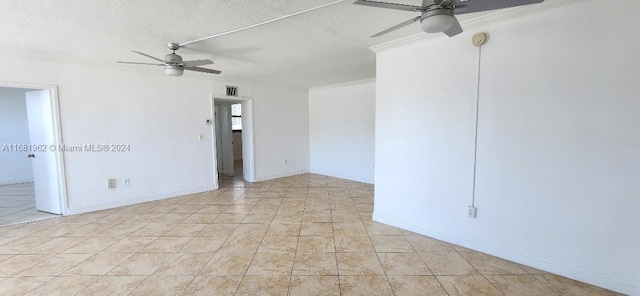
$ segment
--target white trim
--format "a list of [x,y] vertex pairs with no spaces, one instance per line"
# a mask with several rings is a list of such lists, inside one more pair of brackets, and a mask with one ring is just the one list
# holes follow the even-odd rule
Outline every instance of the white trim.
[[28,183],[32,183],[34,182],[33,178],[17,178],[15,179],[6,179],[0,180],[0,185],[14,185]]
[[98,203],[97,204],[87,205],[71,208],[69,210],[69,215],[73,215],[92,212],[137,204],[154,201],[194,194],[216,190],[219,188],[215,183],[210,185],[202,186],[181,189],[164,192],[156,193],[114,201]]
[[309,91],[318,91],[327,90],[331,89],[348,87],[367,84],[374,83],[376,82],[376,78],[369,78],[365,79],[340,83],[329,85],[310,88]]
[[374,182],[373,178],[363,178],[359,176],[357,176],[345,175],[339,172],[331,172],[319,170],[310,170],[310,173],[315,174],[341,179],[370,184],[374,184]]
[[[216,100],[223,101],[242,102],[242,117],[243,131],[242,135],[243,143],[243,177],[246,182],[256,182],[255,154],[255,137],[253,97],[240,96],[236,97],[223,95],[213,94],[211,97],[211,115],[213,119],[215,119],[215,103]],[[215,121],[213,120],[212,132],[213,156],[214,184],[218,187],[217,154],[215,128]]]
[[301,169],[303,170],[299,170],[282,173],[264,175],[256,178],[256,182],[266,181],[269,180],[288,177],[299,175],[301,175],[309,173],[310,172],[306,169]]
[[450,233],[443,230],[406,219],[393,216],[378,212],[373,212],[373,221],[394,226],[434,238],[515,262],[584,282],[622,293],[633,295],[639,295],[640,287],[638,282],[626,275],[619,274],[615,274],[591,268],[570,262],[547,257],[523,253],[508,246],[502,246],[492,242],[482,241],[462,235]]
[[[558,0],[556,1],[546,1],[539,4],[524,6],[502,10],[465,21],[460,23],[465,31],[469,31],[490,25],[542,12],[564,6],[583,2],[589,0]],[[443,34],[432,34],[421,33],[381,44],[370,47],[373,52],[380,53],[385,51],[404,47],[412,44],[426,42],[430,40],[441,38],[450,38]]]
[[[64,143],[62,129],[60,109],[59,94],[57,85],[39,84],[16,82],[0,81],[0,87],[17,88],[24,88],[38,90],[49,90],[50,94],[50,100],[53,112],[54,145],[57,147]],[[67,186],[64,153],[56,149],[54,153],[55,155],[58,174],[58,195],[61,203],[62,215],[69,215]]]

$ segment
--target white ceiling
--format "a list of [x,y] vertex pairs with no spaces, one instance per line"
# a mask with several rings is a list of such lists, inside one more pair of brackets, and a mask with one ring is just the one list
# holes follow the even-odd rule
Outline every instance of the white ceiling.
[[[3,39],[3,55],[10,56],[50,60],[130,69],[134,71],[162,71],[158,68],[133,65],[118,65],[115,61],[154,62],[129,51],[136,50],[161,58],[170,51],[165,46],[166,41],[180,43],[277,17],[330,2],[331,0],[148,0],[80,0],[12,0],[0,2],[0,34]],[[219,78],[248,80],[303,87],[312,87],[366,78],[375,77],[375,56],[368,47],[421,32],[418,23],[379,38],[368,38],[372,34],[414,17],[416,13],[381,9],[353,5],[353,0],[347,0],[342,3],[260,27],[187,46],[178,52],[186,59],[210,58],[217,63],[212,67],[224,72]],[[419,5],[422,0],[400,0],[393,2]],[[473,15],[463,15],[460,20],[476,17]],[[197,73],[185,75],[207,75]]]

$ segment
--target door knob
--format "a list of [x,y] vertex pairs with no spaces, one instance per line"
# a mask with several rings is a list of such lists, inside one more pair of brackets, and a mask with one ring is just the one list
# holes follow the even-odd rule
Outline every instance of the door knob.
[[35,154],[28,154],[28,158],[35,158]]

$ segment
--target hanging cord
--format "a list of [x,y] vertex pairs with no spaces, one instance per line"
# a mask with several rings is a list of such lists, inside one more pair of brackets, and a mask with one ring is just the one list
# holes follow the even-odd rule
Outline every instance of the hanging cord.
[[482,46],[479,46],[478,65],[477,85],[476,100],[475,124],[474,155],[473,171],[472,200],[471,206],[475,207],[476,182],[477,172],[477,161],[478,139],[479,112],[480,93],[481,73],[482,47]]

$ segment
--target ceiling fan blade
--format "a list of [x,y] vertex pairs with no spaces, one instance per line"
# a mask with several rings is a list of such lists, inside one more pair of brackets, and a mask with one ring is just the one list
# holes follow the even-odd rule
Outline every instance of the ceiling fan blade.
[[119,62],[121,61],[117,62],[117,63],[126,64],[145,65],[162,66],[166,65],[164,64],[156,64],[146,63],[130,62]]
[[456,17],[454,16],[453,24],[452,24],[450,28],[443,32],[450,37],[456,36],[457,35],[463,33],[463,30],[460,23]]
[[478,12],[500,9],[508,8],[527,5],[541,3],[545,0],[470,0],[465,2],[460,2],[458,7],[461,9],[456,9],[456,14],[462,14]]
[[386,34],[404,27],[409,25],[419,20],[420,20],[421,16],[409,20],[397,25],[371,36],[372,37],[378,37],[382,35]]
[[216,70],[210,69],[198,67],[184,67],[184,70],[207,73],[214,74],[220,74],[223,72]]
[[380,2],[364,0],[359,0],[355,2],[353,4],[382,8],[399,10],[408,11],[420,11],[425,9],[421,6],[417,6],[401,4],[392,3]]
[[164,63],[164,60],[159,59],[154,57],[141,52],[135,51],[133,51],[133,52],[147,57],[153,59]]
[[206,65],[214,64],[214,62],[210,60],[206,59],[208,60],[201,60],[185,61],[183,62],[183,66],[186,67],[194,67]]

